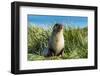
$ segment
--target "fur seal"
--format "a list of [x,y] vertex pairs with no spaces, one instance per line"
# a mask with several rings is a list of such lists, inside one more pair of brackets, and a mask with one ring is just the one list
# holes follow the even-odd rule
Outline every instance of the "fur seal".
[[64,56],[64,39],[63,32],[64,26],[61,24],[56,23],[53,27],[53,30],[48,42],[48,51],[47,56],[60,56],[58,55]]

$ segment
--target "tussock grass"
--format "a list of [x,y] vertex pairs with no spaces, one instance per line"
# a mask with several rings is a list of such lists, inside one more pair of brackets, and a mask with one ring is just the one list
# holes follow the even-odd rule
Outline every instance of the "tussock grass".
[[29,26],[28,29],[28,60],[32,61],[35,60],[53,60],[57,59],[55,60],[64,59],[74,59],[87,58],[88,56],[88,35],[87,31],[88,33],[87,27],[82,28],[78,28],[70,27],[68,26],[64,28],[64,36],[65,46],[64,51],[64,55],[63,59],[62,57],[55,57],[57,56],[51,57],[45,57],[41,55],[41,54],[45,48],[48,48],[48,41],[50,34],[51,36],[52,27],[47,28],[49,29],[44,29],[37,26],[32,25],[34,26]]

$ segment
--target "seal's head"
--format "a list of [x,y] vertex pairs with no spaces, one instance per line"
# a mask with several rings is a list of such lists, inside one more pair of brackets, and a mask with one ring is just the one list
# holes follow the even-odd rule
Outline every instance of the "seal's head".
[[56,23],[53,28],[53,32],[57,32],[55,33],[59,32],[63,32],[64,26],[61,24]]

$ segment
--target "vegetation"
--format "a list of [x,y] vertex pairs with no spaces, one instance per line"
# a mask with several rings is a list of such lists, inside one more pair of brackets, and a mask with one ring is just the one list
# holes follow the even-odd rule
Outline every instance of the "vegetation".
[[45,50],[43,49],[48,48],[48,40],[52,30],[52,26],[47,29],[41,28],[37,26],[32,25],[34,26],[29,26],[28,29],[28,60],[32,61],[35,60],[51,60],[58,59],[56,60],[61,59],[74,59],[87,58],[88,56],[88,39],[87,35],[88,37],[87,27],[81,28],[69,27],[69,26],[64,28],[64,35],[65,45],[64,52],[64,56],[63,58],[59,56],[58,58],[57,56],[51,57],[45,57],[42,55],[40,54]]

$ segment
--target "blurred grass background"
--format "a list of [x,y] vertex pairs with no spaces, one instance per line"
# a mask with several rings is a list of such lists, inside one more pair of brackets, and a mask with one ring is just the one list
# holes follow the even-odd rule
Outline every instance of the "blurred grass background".
[[87,27],[81,28],[77,27],[77,28],[69,26],[65,27],[64,28],[64,39],[65,43],[64,52],[64,56],[63,58],[59,56],[58,58],[57,56],[51,57],[45,57],[42,55],[40,54],[45,50],[43,49],[48,48],[48,43],[49,37],[51,34],[52,30],[52,26],[48,27],[47,29],[43,28],[41,28],[37,26],[31,25],[33,26],[28,26],[28,59],[29,61],[38,60],[53,60],[57,59],[55,60],[64,59],[74,59],[87,58],[88,56],[88,31]]

